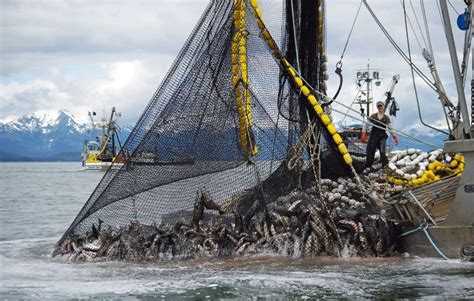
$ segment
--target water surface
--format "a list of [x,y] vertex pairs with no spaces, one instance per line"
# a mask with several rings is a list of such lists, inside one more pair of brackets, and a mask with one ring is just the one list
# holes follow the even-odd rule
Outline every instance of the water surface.
[[117,262],[85,263],[72,263],[50,256],[51,249],[75,217],[103,175],[99,172],[82,171],[79,163],[0,163],[0,299],[119,299],[132,300],[173,299],[270,299],[275,300],[325,298],[444,298],[474,298],[474,264],[453,260],[445,261],[435,258],[426,259],[406,257],[369,259],[353,258],[336,259],[332,258],[305,259],[280,257],[267,254],[257,256],[220,259],[209,258],[180,262],[168,262],[148,264]]

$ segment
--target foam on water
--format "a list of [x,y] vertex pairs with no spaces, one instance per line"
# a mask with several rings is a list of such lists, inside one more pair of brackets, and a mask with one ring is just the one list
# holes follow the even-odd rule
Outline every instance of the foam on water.
[[374,297],[398,298],[415,297],[468,297],[473,295],[474,264],[468,264],[453,260],[445,261],[434,259],[401,258],[379,259],[348,258],[344,259],[324,258],[312,259],[290,258],[269,255],[220,259],[202,259],[179,262],[170,262],[147,264],[116,262],[86,263],[70,263],[49,256],[50,249],[56,238],[5,241],[0,243],[0,262],[3,268],[0,278],[0,295],[5,298],[90,298],[119,297],[136,298],[147,296],[171,298],[194,297],[230,298],[259,296],[276,298],[299,297],[336,297],[343,296],[369,298]]

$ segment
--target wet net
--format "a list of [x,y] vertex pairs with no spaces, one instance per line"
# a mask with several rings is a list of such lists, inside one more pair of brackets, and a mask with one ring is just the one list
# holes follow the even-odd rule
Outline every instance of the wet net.
[[[118,229],[127,229],[129,237],[137,231],[143,234],[145,225],[155,228],[152,232],[164,239],[163,228],[173,228],[177,234],[183,226],[189,231],[201,232],[209,220],[230,225],[235,229],[240,220],[245,225],[258,212],[267,212],[269,204],[299,187],[313,187],[312,193],[319,194],[314,182],[325,173],[327,177],[353,176],[351,160],[345,146],[325,113],[324,101],[326,73],[324,5],[323,1],[259,1],[257,9],[255,1],[215,1],[210,2],[165,78],[150,101],[124,145],[121,155],[126,159],[123,164],[114,163],[104,176],[82,209],[57,244],[57,249],[72,249],[69,242],[80,239],[91,243],[101,230],[108,229],[110,237]],[[273,232],[266,222],[261,231]],[[100,247],[89,244],[87,248],[97,251]],[[216,210],[211,213],[203,213],[204,208]],[[317,98],[319,102],[311,101],[311,97]],[[178,239],[172,235],[165,239]]]

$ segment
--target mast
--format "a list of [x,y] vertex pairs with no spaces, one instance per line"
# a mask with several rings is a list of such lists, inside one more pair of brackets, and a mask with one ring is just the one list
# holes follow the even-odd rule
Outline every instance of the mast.
[[[373,92],[371,96],[372,82],[375,81],[375,85],[378,86],[380,85],[380,76],[379,78],[380,70],[378,69],[370,69],[370,64],[367,64],[367,70],[360,69],[362,70],[356,70],[356,81],[358,86],[361,87],[365,82],[366,86],[366,90],[361,90],[361,94],[367,96],[363,100],[360,95],[356,103],[360,105],[361,114],[364,116],[370,116],[370,109],[372,102],[373,96]],[[365,111],[364,113],[363,105],[366,105]]]
[[440,5],[445,29],[445,33],[449,48],[449,51],[451,59],[458,97],[458,102],[461,112],[462,119],[463,123],[463,130],[464,138],[470,138],[470,130],[471,124],[468,112],[466,100],[464,92],[458,58],[457,59],[456,49],[454,41],[453,36],[446,0],[439,0]]
[[372,103],[370,97],[370,66],[368,63],[367,68],[368,76],[366,80],[367,88],[367,104],[366,102],[367,109],[366,107],[367,112],[367,116],[370,116],[370,104]]

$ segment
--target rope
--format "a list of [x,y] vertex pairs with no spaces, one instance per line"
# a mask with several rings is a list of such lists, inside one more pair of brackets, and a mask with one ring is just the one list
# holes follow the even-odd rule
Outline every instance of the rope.
[[[310,157],[309,165],[310,164],[314,174],[316,184],[318,187],[319,194],[321,191],[321,184],[320,177],[321,173],[319,161],[320,157],[320,153],[319,149],[320,147],[319,140],[320,142],[321,131],[319,130],[316,137],[315,130],[316,128],[320,129],[319,128],[316,122],[311,121],[308,111],[306,111],[306,114],[308,122],[308,126],[305,132],[306,136],[306,144],[309,149]],[[334,228],[337,228],[333,217],[329,214],[329,219],[332,224]],[[338,241],[340,246],[343,246],[342,240],[339,233],[336,231]],[[326,212],[330,212],[327,206],[326,201],[321,202],[323,207]],[[314,162],[318,161],[318,172],[316,171],[316,167]],[[311,143],[311,136],[316,143]]]
[[421,204],[419,201],[412,192],[411,190],[408,190],[408,194],[414,199],[416,203],[425,214],[431,222],[435,225],[436,225],[436,223],[432,217],[427,211]]
[[314,129],[313,126],[313,122],[309,123],[306,129],[303,134],[302,134],[298,143],[291,148],[294,150],[294,154],[293,154],[288,161],[287,166],[290,171],[295,169],[296,165],[297,167],[297,163],[304,156],[300,155],[303,153],[303,149],[307,147],[309,145],[308,140],[309,142],[310,132]]
[[436,251],[439,255],[441,257],[445,260],[446,260],[450,259],[440,250],[431,237],[427,229],[428,228],[423,228],[425,229],[422,229],[426,237],[432,246]]
[[[472,22],[467,31],[465,31],[464,47],[463,60],[461,66],[461,72],[463,81],[462,82],[463,87],[465,87],[466,80],[469,61],[470,56],[469,55],[471,51],[472,39],[472,31],[473,29]],[[472,17],[472,4],[470,1],[465,11],[469,13],[469,19],[473,18]],[[471,119],[471,120],[474,125],[474,120]]]
[[416,228],[411,230],[409,230],[403,233],[398,236],[399,238],[402,237],[410,235],[420,230],[424,233],[427,239],[431,245],[435,250],[438,254],[439,256],[445,260],[447,260],[449,259],[439,248],[435,243],[430,235],[428,231],[428,225],[425,225],[423,228],[421,225]]
[[[290,171],[295,169],[298,162],[304,161],[303,154],[303,150],[308,147],[309,151],[309,155],[310,159],[307,167],[312,169],[316,180],[320,175],[320,171],[318,172],[316,168],[320,169],[320,166],[315,166],[314,162],[319,162],[319,150],[320,144],[316,141],[320,141],[320,137],[321,133],[318,129],[318,134],[315,134],[316,128],[319,128],[316,123],[310,120],[309,114],[307,111],[308,124],[307,128],[301,136],[299,142],[293,146],[294,154],[290,157],[288,161],[287,166]],[[312,137],[316,143],[310,142]]]
[[271,174],[273,170],[273,166],[275,155],[276,141],[277,131],[278,130],[280,115],[282,114],[277,114],[277,119],[275,124],[273,141],[272,142],[272,155],[271,159],[270,164],[269,174]]
[[[408,21],[408,25],[409,24],[412,31],[414,35],[418,45],[421,50],[423,50],[423,48],[420,42],[413,25],[409,16],[407,15],[406,17]],[[402,3],[402,0],[400,0],[400,3],[403,7],[404,5],[404,3]]]
[[[431,41],[430,33],[428,24],[424,2],[424,0],[420,0],[420,2],[423,18],[427,39],[428,40],[429,52],[431,56],[431,60],[433,71],[434,69],[437,75],[437,69],[435,60],[434,53]],[[449,119],[454,120],[454,117],[452,117],[452,108],[448,108],[449,113],[446,112],[446,107],[443,103],[448,102],[445,100],[448,100],[448,96],[445,94],[444,89],[440,87],[437,92],[439,95],[440,102],[441,100],[443,105],[443,110],[445,114],[447,125],[448,123],[448,129],[451,134],[453,131],[449,123]],[[443,102],[442,98],[446,98]],[[436,82],[435,85],[437,85]]]
[[[359,114],[359,112],[330,97],[313,88],[310,83],[308,83],[304,77],[297,71],[298,76],[300,77],[307,86],[317,94],[323,98],[329,99],[331,102],[335,102],[342,106]],[[426,142],[418,139],[403,132],[392,128],[388,132],[394,132],[399,134],[405,137],[421,143],[435,148],[439,148],[439,146],[432,144]],[[346,115],[352,118],[382,129],[383,128],[374,124],[369,121],[359,119],[349,115],[345,114]],[[367,0],[362,0],[371,14],[373,14],[373,12],[370,8],[366,1]],[[412,71],[418,68],[412,63],[410,58],[409,65],[412,66]],[[377,22],[378,20],[375,15],[373,15],[374,18]],[[381,25],[380,23],[381,29],[386,30]],[[339,113],[343,114],[342,112],[334,110]],[[422,72],[421,75],[419,76],[425,76]],[[428,79],[429,84],[434,85],[429,81]],[[394,46],[399,47],[395,44]],[[444,132],[443,133],[450,135]]]
[[405,232],[404,232],[398,236],[399,238],[402,237],[410,235],[422,229],[420,226],[414,229],[410,230],[409,230]]
[[[298,71],[294,69],[291,65],[283,56],[281,51],[266,27],[261,17],[261,12],[258,7],[257,0],[252,0],[251,4],[255,16],[257,20],[257,24],[261,30],[261,34],[260,35],[267,45],[273,52],[272,52],[275,59],[286,71],[288,75],[290,75],[293,80],[295,85],[298,86],[307,99],[309,103],[313,108],[323,123],[323,117],[326,122],[324,122],[325,125],[334,127],[327,114],[324,114],[323,109],[314,95],[312,95],[310,89],[314,91],[311,85],[306,86],[302,83],[307,82]],[[338,133],[334,133],[332,137],[336,146],[343,148],[340,152],[346,164],[350,166],[352,172],[358,183],[360,182],[359,176],[352,165],[352,158],[345,145],[342,139]],[[296,76],[297,73],[300,76]]]
[[336,92],[332,98],[336,99],[340,92],[343,84],[342,67],[342,61],[350,39],[356,22],[362,5],[362,1],[361,1],[358,8],[356,15],[353,22],[348,36],[345,43],[340,59],[336,64],[336,68],[335,73],[338,75],[339,79],[339,84],[338,88]]

